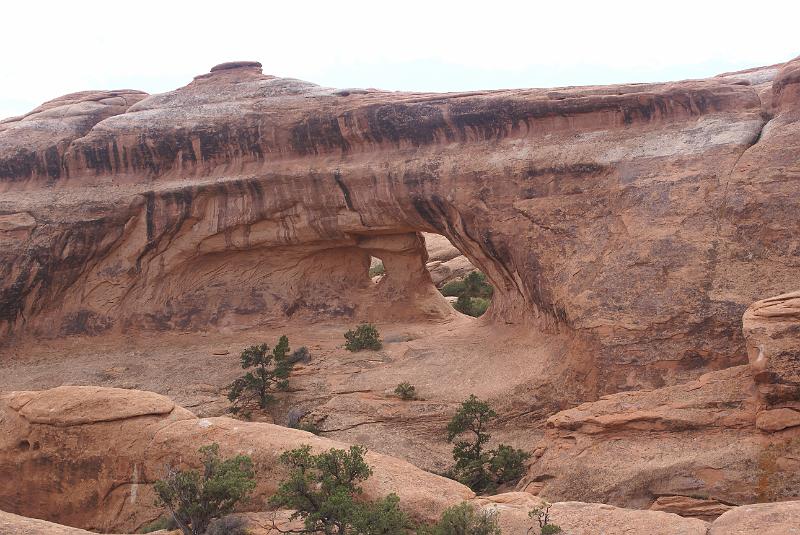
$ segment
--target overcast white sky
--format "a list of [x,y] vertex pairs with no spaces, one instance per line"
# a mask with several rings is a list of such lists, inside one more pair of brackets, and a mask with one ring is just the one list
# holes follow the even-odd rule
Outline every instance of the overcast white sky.
[[242,59],[262,61],[265,73],[302,79],[333,87],[376,87],[394,90],[445,91],[517,87],[543,87],[684,79],[781,62],[800,55],[800,0],[755,2],[678,0],[664,2],[632,1],[452,1],[291,1],[193,0],[79,1],[3,0],[0,33],[0,54],[3,82],[0,86],[0,117],[18,115],[51,98],[74,91],[92,89],[135,88],[153,93],[178,88],[220,62]]

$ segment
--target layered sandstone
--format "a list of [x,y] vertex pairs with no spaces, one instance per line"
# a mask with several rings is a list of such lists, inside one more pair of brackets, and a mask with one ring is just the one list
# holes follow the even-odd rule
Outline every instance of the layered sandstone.
[[[285,473],[277,459],[281,452],[307,444],[317,451],[346,445],[302,431],[265,423],[248,423],[224,417],[200,419],[163,396],[141,391],[91,387],[62,387],[38,392],[13,392],[0,395],[0,474],[15,474],[0,480],[0,510],[88,529],[106,531],[133,531],[162,514],[154,505],[153,482],[163,476],[167,464],[199,466],[198,447],[217,442],[223,455],[246,454],[253,458],[259,484],[248,507],[260,510],[266,498],[274,492]],[[448,506],[472,498],[475,494],[461,484],[426,472],[404,461],[369,451],[366,458],[376,473],[364,484],[365,495],[374,497],[396,492],[408,511],[419,520],[432,521]]]
[[748,354],[758,387],[759,394],[765,405],[764,410],[759,415],[759,427],[766,430],[775,431],[800,425],[800,352],[800,290],[755,302],[746,312],[743,319],[744,329],[748,344]]
[[[420,231],[442,234],[492,280],[497,292],[487,321],[517,324],[547,336],[555,332],[569,335],[566,364],[584,378],[581,387],[596,394],[675,383],[746,360],[738,319],[750,301],[792,289],[797,268],[797,98],[797,60],[780,67],[702,80],[660,84],[439,94],[392,93],[373,90],[336,90],[262,74],[258,64],[243,62],[216,69],[178,90],[148,97],[130,92],[57,100],[23,118],[5,121],[0,132],[0,256],[0,330],[6,341],[30,335],[43,337],[164,330],[221,329],[273,322],[330,319],[447,319],[452,312],[430,283]],[[82,114],[82,129],[29,128],[33,123],[52,124],[50,117],[72,117],[76,98],[82,106],[104,105],[102,113]],[[376,286],[366,276],[370,255],[385,259],[387,274]]]
[[734,505],[787,499],[795,497],[800,480],[800,399],[797,388],[800,322],[798,292],[794,292],[755,302],[743,316],[743,328],[750,354],[750,366],[739,366],[701,376],[698,380],[654,390],[617,393],[555,414],[548,419],[546,433],[522,487],[557,501],[576,497],[630,507],[648,507],[703,518],[715,518]]

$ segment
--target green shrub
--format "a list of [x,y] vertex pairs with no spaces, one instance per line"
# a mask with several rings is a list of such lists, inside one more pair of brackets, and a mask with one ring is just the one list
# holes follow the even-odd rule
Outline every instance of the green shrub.
[[442,287],[440,291],[444,296],[451,297],[458,297],[464,294],[466,289],[466,285],[463,280],[457,279],[448,282]]
[[457,279],[447,282],[440,290],[444,296],[461,297],[461,296],[474,298],[478,297],[483,298],[490,298],[493,294],[493,288],[487,281],[485,274],[477,270],[471,272],[462,279]]
[[[562,532],[562,529],[557,525],[550,523],[550,512],[551,504],[545,501],[541,505],[532,509],[528,514],[529,518],[536,520],[539,528],[539,535],[554,535]],[[530,528],[529,533],[533,531],[536,528]]]
[[414,386],[407,382],[402,383],[398,384],[394,391],[397,396],[404,400],[411,400],[416,399],[416,391]]
[[352,330],[347,331],[344,335],[346,341],[345,348],[353,352],[359,351],[365,349],[376,350],[381,349],[382,345],[378,331],[375,325],[368,323],[362,323]]
[[426,529],[420,530],[424,535],[502,535],[498,524],[497,513],[493,511],[483,511],[477,512],[471,504],[465,502],[459,505],[450,507],[444,511],[438,523]]
[[464,278],[465,290],[464,295],[471,297],[480,297],[487,298],[493,296],[493,287],[486,282],[486,275],[479,271],[472,271]]
[[457,301],[452,305],[456,310],[464,314],[475,317],[479,317],[485,313],[491,302],[490,298],[493,294],[493,287],[487,283],[485,274],[479,271],[472,271],[462,280],[458,280],[450,281],[442,287],[441,293],[446,296],[452,296],[457,297]]
[[500,444],[497,449],[490,452],[489,469],[494,476],[496,484],[503,484],[517,481],[525,474],[525,467],[524,462],[530,458],[530,454],[522,450],[513,448],[511,446]]
[[405,534],[408,521],[405,515],[399,508],[399,498],[393,494],[373,502],[363,500],[361,484],[372,475],[372,470],[363,459],[366,449],[362,446],[351,446],[349,450],[332,449],[316,455],[312,455],[310,446],[306,445],[283,453],[280,457],[280,462],[289,468],[289,477],[280,484],[270,501],[271,505],[295,510],[291,518],[303,518],[304,526],[302,533],[320,533],[342,535],[396,535]]
[[178,525],[172,516],[163,516],[154,521],[144,525],[139,529],[138,533],[144,534],[162,530],[173,530],[178,528]]
[[280,338],[278,343],[272,350],[265,344],[251,346],[243,350],[240,356],[241,367],[245,369],[254,368],[243,376],[235,380],[229,387],[228,398],[233,404],[229,411],[235,414],[241,412],[247,413],[256,406],[264,410],[274,398],[272,393],[277,390],[284,390],[288,388],[288,379],[295,362],[309,358],[307,349],[303,347],[290,355],[289,340],[285,335]]
[[[491,491],[501,484],[517,481],[525,472],[524,461],[531,456],[527,452],[502,444],[495,450],[484,450],[491,437],[487,432],[488,423],[497,416],[494,410],[485,402],[472,395],[463,402],[447,426],[448,442],[454,442],[453,455],[455,463],[450,472],[455,479],[470,487],[475,492]],[[467,439],[458,439],[465,435]]]
[[474,317],[481,317],[486,311],[491,302],[489,299],[478,297],[459,296],[455,304],[452,306],[458,311],[464,314]]
[[165,507],[169,511],[184,535],[202,535],[206,530],[211,520],[231,513],[238,502],[246,498],[255,487],[255,481],[251,458],[243,454],[224,460],[219,459],[219,447],[216,443],[199,449],[202,456],[203,466],[202,474],[194,470],[183,471],[168,465],[165,478],[155,482],[153,487],[156,493],[156,505]]
[[372,266],[369,270],[369,277],[372,278],[376,276],[383,275],[385,272],[385,268],[383,263],[382,262]]

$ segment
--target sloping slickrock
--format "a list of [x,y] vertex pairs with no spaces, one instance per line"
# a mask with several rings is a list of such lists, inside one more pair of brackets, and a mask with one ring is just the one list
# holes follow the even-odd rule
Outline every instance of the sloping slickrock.
[[63,96],[47,102],[25,115],[0,121],[0,176],[4,179],[23,179],[35,175],[49,181],[56,180],[66,172],[62,157],[72,142],[84,136],[98,123],[105,119],[125,112],[134,104],[148,96],[144,92],[132,90],[84,91]]
[[[170,414],[176,407],[172,401],[159,394],[134,392],[123,389],[95,387],[82,387],[81,396],[76,396],[74,387],[58,387],[44,392],[27,392],[9,395],[7,399],[10,407],[17,411],[27,421],[34,424],[46,424],[58,426],[68,426],[120,420],[142,416],[160,416]],[[187,412],[186,416],[192,415]]]
[[[257,62],[240,62],[217,68],[175,91],[143,98],[139,93],[80,94],[59,98],[24,118],[2,123],[0,135],[0,215],[26,213],[37,222],[30,230],[0,233],[0,334],[7,341],[27,336],[43,337],[166,330],[210,330],[270,322],[396,318],[443,321],[453,312],[433,287],[425,266],[428,257],[418,232],[440,233],[488,276],[496,290],[486,322],[504,322],[543,334],[571,335],[563,360],[595,395],[641,387],[654,388],[695,378],[704,372],[746,361],[739,320],[746,306],[760,296],[789,291],[795,284],[798,265],[798,109],[798,59],[781,66],[701,80],[656,84],[432,94],[332,89],[262,74]],[[385,259],[388,276],[374,285],[367,276],[370,255]],[[64,133],[51,117],[66,118]]]
[[[258,486],[249,507],[261,510],[266,497],[272,494],[285,473],[277,459],[282,451],[308,444],[318,451],[347,445],[301,431],[264,423],[244,422],[225,417],[200,419],[160,395],[140,391],[90,387],[63,387],[41,392],[14,392],[0,395],[0,510],[93,530],[131,532],[162,514],[154,505],[153,482],[163,476],[165,465],[200,466],[198,447],[217,442],[224,457],[240,453],[251,455],[258,473]],[[438,517],[446,506],[471,498],[475,495],[461,484],[426,472],[404,461],[369,451],[366,458],[375,474],[363,485],[367,496],[383,496],[396,491],[407,509],[417,518],[430,521]]]
[[36,519],[28,518],[2,511],[0,511],[0,534],[7,535],[94,535],[93,533],[85,530],[74,528]]
[[[550,522],[561,527],[565,535],[705,535],[709,525],[701,520],[684,518],[675,514],[656,511],[622,509],[608,505],[595,503],[563,502],[553,504],[550,510]],[[502,531],[506,534],[528,533],[528,528],[538,524],[528,517],[528,511],[541,504],[541,500],[526,493],[516,492],[476,499],[475,504],[498,512]]]
[[790,502],[768,503],[741,506],[728,511],[713,522],[708,535],[748,535],[756,533],[760,535],[800,535],[800,501],[792,501]]

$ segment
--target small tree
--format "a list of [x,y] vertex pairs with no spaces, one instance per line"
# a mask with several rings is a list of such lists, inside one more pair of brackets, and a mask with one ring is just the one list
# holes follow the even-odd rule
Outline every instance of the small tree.
[[[544,500],[541,505],[534,508],[527,515],[532,519],[537,520],[539,535],[554,535],[562,532],[562,530],[559,526],[550,523],[550,509],[552,505]],[[528,529],[528,534],[535,533],[536,525]]]
[[450,507],[444,511],[438,523],[429,528],[420,531],[425,535],[502,535],[498,523],[496,511],[483,511],[477,512],[471,504],[464,502],[459,505]]
[[346,341],[345,348],[353,352],[359,351],[365,349],[377,350],[381,349],[382,345],[378,331],[375,325],[368,323],[362,323],[353,330],[347,331],[344,335]]
[[517,449],[507,445],[500,444],[497,449],[490,451],[490,457],[489,464],[491,473],[494,474],[496,484],[501,484],[513,482],[518,480],[525,474],[525,467],[524,462],[530,458],[530,454],[520,449]]
[[408,382],[405,382],[398,384],[394,391],[397,396],[404,400],[411,400],[416,399],[416,392],[415,387]]
[[202,535],[206,530],[211,520],[231,513],[238,502],[244,499],[256,487],[251,457],[244,455],[240,455],[224,460],[219,459],[219,446],[215,443],[198,449],[202,455],[203,469],[202,474],[194,470],[183,471],[171,466],[167,466],[167,473],[164,479],[155,482],[156,504],[167,508],[184,535]]
[[476,491],[486,489],[490,483],[490,478],[485,466],[489,459],[483,450],[485,444],[489,441],[490,437],[485,431],[488,421],[496,416],[495,411],[491,409],[487,403],[480,400],[473,394],[462,404],[447,426],[448,436],[448,442],[453,442],[458,437],[466,433],[470,437],[466,440],[459,440],[454,442],[453,457],[456,462],[453,471],[457,479]]
[[264,410],[274,398],[271,392],[288,389],[288,378],[292,370],[294,363],[308,357],[308,351],[304,346],[290,356],[289,340],[285,335],[280,338],[278,343],[272,350],[265,344],[251,346],[243,350],[240,356],[241,365],[243,369],[254,368],[242,377],[235,380],[229,387],[228,399],[234,404],[230,410],[234,414],[243,410],[248,411],[256,405]]
[[[491,438],[486,429],[489,422],[498,415],[486,402],[480,400],[472,394],[462,404],[447,426],[448,442],[454,442],[453,455],[455,464],[451,472],[454,478],[468,486],[476,492],[481,492],[495,488],[499,484],[508,483],[518,479],[524,474],[524,461],[531,456],[526,452],[502,444],[495,450],[485,451],[485,446]],[[467,439],[455,440],[466,434]]]
[[479,271],[471,271],[464,279],[465,290],[463,294],[472,297],[490,297],[493,293],[493,287],[486,282],[486,275]]
[[399,498],[393,494],[374,502],[359,500],[363,492],[360,484],[371,476],[372,470],[363,458],[367,450],[362,446],[351,446],[349,451],[334,449],[316,455],[312,455],[310,446],[306,445],[299,448],[284,452],[280,457],[280,462],[289,468],[289,477],[281,483],[270,501],[272,505],[296,510],[292,518],[303,518],[304,528],[301,533],[323,533],[327,535],[404,535],[407,519],[398,506]]

